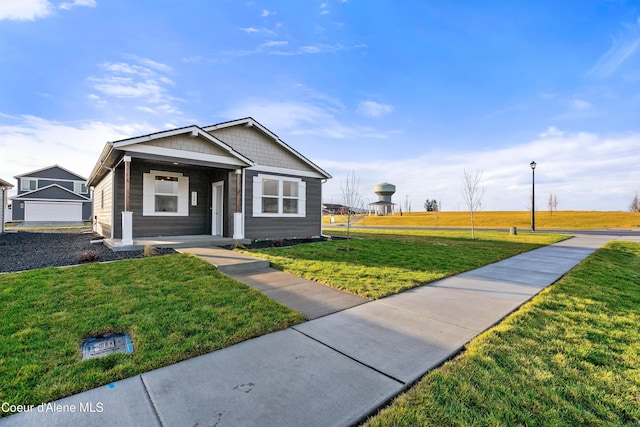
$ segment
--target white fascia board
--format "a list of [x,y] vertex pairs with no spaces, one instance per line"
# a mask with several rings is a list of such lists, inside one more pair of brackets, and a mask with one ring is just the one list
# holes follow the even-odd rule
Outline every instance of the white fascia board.
[[286,150],[320,173],[323,179],[329,179],[333,177],[318,166],[283,141],[274,133],[262,125],[254,119],[250,117],[241,119],[204,127],[203,130],[210,131],[241,125],[249,127],[255,127],[272,140]]
[[271,173],[305,177],[314,178],[326,179],[326,176],[317,172],[309,171],[305,171],[293,169],[259,165],[247,168],[247,170],[262,172],[266,172]]
[[233,166],[244,167],[248,166],[248,164],[235,157],[229,157],[182,150],[153,146],[142,144],[137,144],[125,147],[127,151],[148,154],[149,154],[189,160],[194,160],[231,165]]
[[105,162],[108,157],[113,151],[113,147],[111,143],[106,143],[100,155],[98,160],[88,178],[86,182],[87,186],[92,186],[95,179],[99,172],[103,167],[110,170],[110,167],[105,166]]
[[[87,179],[57,164],[49,166],[20,175],[14,176],[15,179],[22,178],[31,178],[32,174],[38,173],[49,169],[58,168],[66,172],[79,178],[78,180],[85,180]],[[48,179],[55,180],[58,178],[36,177],[32,177],[35,179]]]
[[[25,200],[29,199],[28,195],[29,196],[35,193],[40,192],[53,187],[56,187],[78,197],[85,199],[85,201],[92,201],[85,196],[81,195],[59,185],[54,183],[47,186],[18,195],[12,197],[11,200],[16,199]],[[69,199],[59,199],[62,200],[71,200]],[[33,200],[37,200],[37,198],[33,198]],[[82,203],[82,200],[78,201]],[[44,200],[46,199],[41,199]]]
[[[178,135],[188,135],[191,137],[201,136],[202,137],[214,145],[227,152],[232,156],[237,158],[245,163],[243,166],[256,164],[254,162],[237,152],[231,147],[219,139],[211,135],[197,126],[194,125],[189,127],[165,131],[139,137],[131,138],[126,140],[118,141],[111,143],[113,148],[134,151],[129,148],[133,145],[138,145],[150,141]],[[176,156],[179,157],[186,157],[184,156]]]
[[157,139],[162,139],[168,137],[185,134],[191,133],[195,130],[199,130],[197,126],[188,126],[190,127],[167,130],[155,133],[126,139],[118,141],[111,142],[111,145],[115,148],[119,148],[150,141]]
[[85,203],[91,201],[89,200],[84,201],[80,200],[60,199],[52,199],[32,198],[22,198],[24,199],[19,199],[17,200],[22,202],[27,201],[34,201],[38,202],[55,203],[67,203],[80,204]]

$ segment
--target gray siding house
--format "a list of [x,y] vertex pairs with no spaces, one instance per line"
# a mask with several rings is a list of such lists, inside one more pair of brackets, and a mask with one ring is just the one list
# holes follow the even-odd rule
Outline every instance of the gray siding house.
[[7,204],[7,195],[9,189],[13,188],[13,185],[1,179],[0,180],[0,205],[1,203],[0,210],[0,233],[4,233],[4,225],[7,220],[5,217],[5,215]]
[[107,143],[88,179],[94,195],[94,230],[111,241],[113,246],[133,245],[133,239],[163,236],[208,235],[242,239],[269,239],[314,237],[321,235],[321,185],[330,175],[285,143],[276,135],[250,117],[206,127],[190,126]]
[[85,178],[58,165],[48,167],[16,176],[18,195],[11,197],[13,221],[38,222],[80,222],[90,220],[92,210],[91,206],[92,202],[90,193]]

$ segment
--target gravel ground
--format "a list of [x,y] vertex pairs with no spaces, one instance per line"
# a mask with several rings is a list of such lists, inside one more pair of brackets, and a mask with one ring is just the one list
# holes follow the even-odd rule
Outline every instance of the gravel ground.
[[[49,231],[22,231],[0,234],[0,272],[21,271],[56,266],[76,265],[85,262],[82,258],[91,258],[97,254],[97,261],[110,261],[143,257],[143,251],[113,252],[101,243],[93,244],[89,241],[101,238],[85,229],[58,229]],[[174,249],[157,249],[158,254],[174,253]]]

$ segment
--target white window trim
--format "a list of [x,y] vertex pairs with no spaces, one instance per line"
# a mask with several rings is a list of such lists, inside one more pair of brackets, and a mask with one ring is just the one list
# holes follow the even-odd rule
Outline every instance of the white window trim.
[[[306,182],[299,178],[293,177],[259,174],[253,177],[253,217],[306,217]],[[278,213],[262,213],[262,179],[278,180],[279,184],[278,205]],[[298,213],[283,213],[283,182],[285,181],[298,182]]]
[[[19,191],[34,191],[38,189],[38,180],[35,178],[21,178],[21,190]],[[27,188],[26,190],[24,187],[26,182],[30,182],[33,181],[35,182],[35,188],[33,189]]]
[[[189,216],[189,178],[180,173],[152,170],[148,173],[143,173],[143,216]],[[178,212],[155,212],[155,184],[156,176],[168,176],[178,178]]]
[[[89,190],[84,181],[73,181],[73,190],[75,193],[82,194],[88,194]],[[85,191],[77,191],[76,190],[76,185],[77,185],[81,186],[81,190],[83,185],[85,187]]]

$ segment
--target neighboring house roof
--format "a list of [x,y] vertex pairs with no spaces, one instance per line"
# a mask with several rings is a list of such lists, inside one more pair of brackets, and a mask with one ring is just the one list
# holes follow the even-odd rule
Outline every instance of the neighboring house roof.
[[0,180],[0,187],[7,189],[8,189],[15,187],[11,184],[1,179]]
[[57,184],[52,184],[45,187],[24,193],[10,198],[10,200],[38,200],[43,201],[43,200],[68,201],[90,201],[92,200],[65,188]]
[[[77,180],[86,181],[86,178],[79,175],[60,166],[56,164],[51,166],[45,167],[37,170],[14,176],[15,179],[26,177],[45,178],[54,180],[57,179],[73,179]],[[42,172],[44,172],[56,168],[70,175],[64,178],[46,174]]]
[[[149,159],[159,156],[166,158],[185,159],[184,163],[191,164],[228,166],[233,165],[239,168],[258,166],[258,162],[248,157],[247,153],[243,153],[209,132],[240,125],[257,129],[278,145],[325,178],[331,178],[331,176],[282,141],[270,131],[251,118],[246,118],[203,128],[193,125],[180,128],[162,131],[112,142],[107,142],[100,156],[87,181],[87,185],[92,186],[101,179],[107,172],[121,161],[123,152]],[[204,139],[207,143],[207,152],[199,155],[196,151],[187,151],[174,148],[170,140],[171,137],[183,137],[188,136],[195,139],[200,138],[200,145]]]
[[283,141],[275,134],[251,117],[247,117],[241,119],[225,122],[219,124],[203,127],[204,130],[208,132],[214,132],[214,131],[240,125],[248,127],[253,127],[261,132],[277,144],[293,155],[301,160],[301,161],[327,179],[333,177],[311,161],[291,147]]

